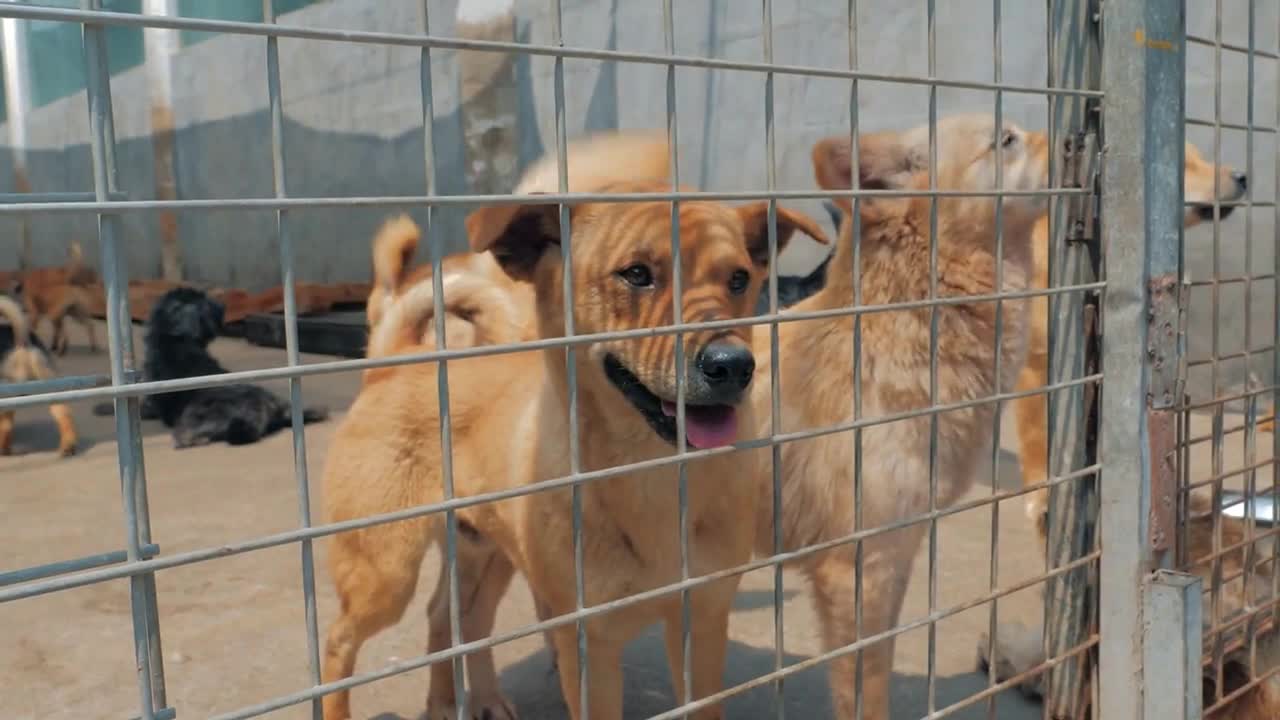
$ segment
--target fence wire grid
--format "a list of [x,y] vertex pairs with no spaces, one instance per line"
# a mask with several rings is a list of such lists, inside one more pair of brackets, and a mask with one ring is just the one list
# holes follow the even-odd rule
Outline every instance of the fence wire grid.
[[[531,10],[549,25],[549,42],[484,40],[432,34],[435,3],[422,3],[420,31],[385,32],[288,24],[266,0],[261,23],[103,10],[101,0],[81,0],[79,9],[0,1],[4,22],[59,22],[81,26],[93,191],[26,187],[0,197],[0,213],[23,225],[48,216],[94,216],[108,330],[109,372],[0,385],[0,413],[70,401],[112,401],[126,548],[39,565],[6,562],[0,577],[0,606],[127,579],[139,718],[157,720],[201,715],[227,720],[294,712],[341,720],[334,697],[348,691],[364,715],[383,680],[447,666],[455,705],[439,717],[499,717],[512,709],[473,691],[492,648],[573,627],[576,657],[547,686],[582,718],[635,717],[631,660],[591,661],[595,627],[654,604],[678,602],[679,633],[667,635],[673,691],[649,718],[712,717],[719,702],[736,717],[879,717],[875,650],[923,634],[919,697],[906,699],[895,677],[891,717],[1243,718],[1242,703],[1280,709],[1275,521],[1280,449],[1274,425],[1280,392],[1279,254],[1280,1],[1187,4],[1173,0],[1045,0],[1042,84],[1008,83],[1006,54],[1024,8],[989,0],[990,47],[991,79],[949,79],[938,55],[943,3],[915,0],[923,20],[921,74],[866,69],[864,48],[884,29],[866,21],[871,3],[833,2],[848,55],[843,68],[780,62],[774,0],[734,8],[759,14],[761,61],[682,53],[674,0],[649,5],[662,53],[567,45],[561,0]],[[440,148],[464,139],[443,136],[435,122],[439,52],[477,52],[548,59],[558,189],[538,199],[559,209],[562,298],[576,298],[573,209],[583,203],[665,203],[670,206],[671,318],[624,329],[578,334],[579,308],[564,302],[563,334],[525,342],[447,348],[444,322],[434,324],[434,347],[382,357],[304,362],[299,346],[298,265],[309,244],[297,217],[306,210],[417,210],[429,248],[435,318],[446,317],[445,259],[451,248],[436,213],[530,203],[507,192],[440,192]],[[135,198],[121,189],[107,29],[124,27],[248,36],[264,41],[271,172],[271,196]],[[285,365],[171,380],[146,378],[137,363],[129,304],[129,215],[204,214],[272,211],[283,291]],[[146,395],[270,380],[288,381],[297,507],[295,528],[171,553],[153,529],[140,407]],[[733,151],[765,158],[762,189],[571,192],[567,153],[577,137],[566,96],[570,60],[663,70],[662,117],[670,148],[670,187],[690,185],[677,78],[689,73],[743,73],[763,83],[762,133]],[[417,48],[425,187],[417,194],[301,196],[289,188],[280,40]],[[672,368],[688,367],[696,338],[728,336],[744,328],[768,341],[768,396],[764,434],[721,447],[693,448],[687,440],[689,378],[674,372],[672,453],[601,468],[584,461],[581,357],[588,347],[671,340]],[[215,704],[191,709],[167,679],[161,629],[178,620],[165,611],[164,573],[228,557],[293,546],[299,551],[306,685],[265,697],[223,686]],[[440,456],[441,499],[351,519],[316,521],[302,379],[380,369],[402,374],[425,362],[438,390]],[[448,607],[449,646],[383,663],[366,651],[357,670],[329,678],[323,630],[334,579],[315,565],[331,536],[439,516],[444,518],[441,595]],[[472,360],[532,351],[564,359],[567,473],[479,493],[456,463],[451,386]],[[470,638],[463,611],[471,512],[554,492],[568,494],[571,517],[573,610]],[[825,81],[847,97],[847,116],[807,140],[844,135],[851,167],[859,167],[861,139],[873,131],[928,126],[920,187],[864,186],[855,172],[848,188],[789,187],[777,131],[778,77]],[[598,506],[586,494],[629,475],[674,473],[679,559],[658,585],[590,603],[586,535]],[[708,320],[685,307],[688,240],[680,209],[691,203],[766,202],[767,272],[764,313]],[[759,480],[773,507],[770,550],[710,571],[695,568],[689,498],[701,464],[768,452]],[[693,596],[753,573],[768,574],[768,668],[707,689],[696,687]],[[1006,118],[1045,138],[1047,184],[1007,189],[1004,142],[992,142],[995,189],[940,188],[939,166],[948,149],[940,91],[974,92],[1002,134]],[[845,234],[831,232],[832,257],[851,252],[852,293],[836,307],[782,307],[779,261],[788,206],[821,200],[847,203]],[[863,301],[865,213],[896,197],[928,201],[928,241],[925,297],[872,304]],[[853,505],[849,525],[798,547],[785,536],[787,452],[831,438],[848,438],[852,464],[830,471],[850,480]],[[849,327],[851,367],[811,367],[811,374],[853,379],[843,421],[796,428],[781,380],[787,328]],[[879,405],[862,342],[870,322],[924,313],[928,328],[927,407],[866,415],[864,401]],[[913,481],[920,511],[864,523],[867,437],[882,438],[924,421],[927,453]],[[995,270],[983,292],[959,292],[948,283],[940,205],[961,198],[995,198],[989,257]],[[854,558],[849,604],[836,603],[818,644],[796,640],[784,566],[802,568],[839,552]],[[939,348],[954,315],[987,313],[992,325],[992,391],[946,401]],[[1026,279],[1009,279],[1008,218],[1041,197],[1047,242]],[[951,419],[985,413],[992,421],[972,438],[981,460],[953,493],[945,456]],[[866,555],[904,538],[916,538],[923,571],[901,562],[890,571],[903,590],[864,586]],[[924,98],[923,122],[866,120],[876,88],[918,87]],[[944,523],[966,516],[987,555],[962,568],[945,568]],[[949,620],[964,628],[964,655],[985,660],[960,697],[948,687]],[[623,666],[627,707],[592,707],[613,661]],[[800,673],[851,661],[853,673],[832,673],[830,698],[812,696]],[[1005,367],[1009,332],[1028,335],[1028,369]],[[899,593],[886,627],[866,627],[863,608]],[[955,573],[977,576],[982,587],[953,602],[942,599]],[[1244,64],[1244,98],[1226,98],[1225,81]],[[1002,451],[1001,436],[1017,434],[1020,458]],[[829,634],[841,621],[857,628],[849,641]],[[1034,573],[1001,557],[1037,557]],[[1007,328],[1008,313],[1026,313],[1024,326]],[[724,666],[743,662],[733,641]],[[1245,13],[1245,33],[1224,22]],[[1035,627],[1019,636],[1010,615]],[[1018,688],[1037,702],[1009,700]],[[1031,656],[1009,654],[1015,639]]]

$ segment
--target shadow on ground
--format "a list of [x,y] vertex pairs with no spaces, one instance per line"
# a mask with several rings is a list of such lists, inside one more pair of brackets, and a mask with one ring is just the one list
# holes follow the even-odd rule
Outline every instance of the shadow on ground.
[[[631,644],[624,656],[624,720],[642,720],[668,711],[677,705],[671,685],[661,632],[655,627]],[[559,678],[551,664],[550,653],[543,649],[504,669],[501,674],[502,686],[523,720],[539,720],[568,717],[559,689]],[[811,719],[832,717],[825,665],[809,668],[786,677],[783,683],[784,713],[786,717]],[[725,687],[734,687],[761,678],[774,670],[776,658],[772,649],[730,642]],[[773,682],[767,682],[731,697],[725,704],[725,717],[740,720],[772,720],[778,717]],[[929,714],[929,684],[926,676],[895,674],[893,681],[893,718],[920,718]],[[987,688],[985,675],[974,673],[935,679],[935,710],[940,710],[974,696]],[[998,717],[1029,717],[1033,706],[1010,690],[996,697]],[[949,716],[974,719],[987,717],[987,701],[983,699]],[[420,720],[394,713],[382,713],[371,716],[371,720]],[[786,667],[808,659],[806,655],[786,654],[782,662]]]

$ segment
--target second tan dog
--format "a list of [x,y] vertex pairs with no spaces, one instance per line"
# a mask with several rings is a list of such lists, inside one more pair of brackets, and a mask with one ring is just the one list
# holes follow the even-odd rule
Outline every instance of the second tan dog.
[[[859,455],[847,431],[782,445],[780,530],[785,551],[843,538],[856,529],[878,528],[953,504],[971,486],[976,466],[992,432],[995,403],[978,402],[1012,387],[1023,360],[1027,320],[1025,302],[1005,300],[1000,378],[995,376],[995,302],[955,302],[937,307],[937,397],[931,396],[930,308],[871,312],[861,317],[861,343],[855,344],[855,321],[850,317],[779,324],[779,370],[783,425],[774,432],[794,432],[926,409],[934,404],[976,403],[937,415],[936,495],[931,498],[931,419],[928,415],[863,428]],[[862,306],[925,300],[930,288],[930,202],[928,198],[864,199],[861,204],[861,267],[856,267],[848,198],[839,200],[846,214],[826,287],[793,308],[795,312],[830,310],[855,304],[855,275],[859,280]],[[825,647],[830,652],[891,629],[897,624],[912,564],[928,524],[922,523],[867,537],[861,544],[862,568],[861,628],[856,621],[858,552],[849,544],[809,556],[798,562],[812,584]],[[1025,289],[1031,276],[1031,229],[1045,203],[1033,196],[1007,197],[1003,204],[1003,288],[997,285],[995,200],[991,197],[944,196],[937,199],[937,288],[940,299]],[[997,157],[1002,165],[1004,190],[1036,190],[1047,186],[1048,149],[1046,139],[1008,123],[998,128],[991,116],[955,116],[938,122],[936,185],[941,190],[990,191],[997,188]],[[928,173],[911,172],[917,156],[911,132],[863,134],[859,140],[860,186],[928,188]],[[862,707],[867,718],[888,719],[894,639],[888,639],[863,650]],[[832,659],[829,678],[836,718],[854,718],[858,707],[856,653]],[[827,189],[848,189],[852,184],[849,156],[827,153],[832,140],[817,144],[813,156],[818,184]],[[771,491],[762,488],[756,552],[772,555],[773,512]],[[761,341],[756,352],[763,366],[753,394],[758,409],[771,406],[768,345]],[[854,368],[860,368],[862,408],[854,409]],[[762,432],[768,433],[768,413],[759,412]]]
[[[564,298],[558,205],[536,204],[483,208],[468,218],[468,235],[476,252],[489,252],[512,281],[532,284],[538,337],[564,336],[565,302],[572,302],[576,335],[659,326],[672,318],[670,203],[579,203],[571,209],[574,297]],[[677,374],[685,376],[686,438],[693,448],[710,448],[730,443],[755,422],[747,396],[754,368],[747,327],[685,334],[688,363],[675,366],[672,335],[592,342],[575,346],[581,470],[597,470],[668,456],[676,439],[673,401]],[[567,383],[564,348],[458,361],[450,365],[454,493],[465,497],[570,475]],[[335,522],[437,502],[443,498],[435,368],[409,366],[370,376],[331,445],[324,477],[326,514]],[[570,489],[562,488],[457,511],[463,528],[458,564],[467,606],[459,608],[464,642],[489,635],[498,603],[516,569],[523,571],[539,605],[553,616],[575,612],[575,560]],[[588,607],[680,580],[676,467],[631,471],[582,486],[584,601]],[[327,635],[324,681],[349,677],[362,642],[398,620],[412,596],[425,550],[441,538],[442,524],[435,515],[336,535],[330,549],[330,565],[343,609]],[[767,257],[767,203],[732,209],[715,203],[686,201],[679,205],[685,318],[707,320],[748,317],[762,281]],[[689,560],[693,576],[743,564],[751,554],[753,512],[758,488],[747,479],[758,459],[741,451],[688,462]],[[681,599],[676,593],[585,620],[590,671],[587,693],[591,717],[608,720],[622,717],[622,649],[642,628],[665,621],[671,668],[682,668]],[[665,191],[666,141],[624,135],[577,145],[582,162],[601,169],[601,175],[586,173],[570,188],[612,192]],[[730,577],[691,591],[693,698],[719,690],[727,645],[727,622],[737,580]],[[501,696],[489,651],[469,655],[471,706],[478,717],[512,718],[511,705]],[[572,718],[581,718],[576,629],[569,623],[550,632],[561,663],[562,690]],[[456,717],[456,699],[448,665],[435,665],[427,707],[431,720]],[[448,595],[438,589],[431,606],[430,650],[448,648]],[[802,216],[778,209],[778,239],[782,244],[798,228],[824,241],[820,228]],[[331,720],[350,716],[345,691],[325,697],[325,716]],[[721,716],[713,705],[693,714],[701,719]],[[674,672],[677,697],[683,698],[682,673]],[[390,326],[392,313],[405,295],[377,323]],[[389,341],[386,352],[414,350]],[[487,564],[468,553],[479,546]],[[608,173],[634,179],[605,182]]]

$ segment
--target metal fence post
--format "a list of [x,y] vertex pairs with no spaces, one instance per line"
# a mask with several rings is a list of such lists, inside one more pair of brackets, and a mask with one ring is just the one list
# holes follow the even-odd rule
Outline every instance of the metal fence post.
[[[1094,189],[1100,104],[1097,98],[1062,96],[1048,99],[1052,173],[1055,186],[1088,189],[1089,195],[1052,198],[1049,219],[1050,248],[1048,254],[1050,287],[1078,286],[1097,279],[1099,255]],[[1096,462],[1096,385],[1075,383],[1047,395],[1050,478],[1076,477],[1068,483],[1055,483],[1049,490],[1050,500],[1046,528],[1048,570],[1066,567],[1093,551],[1097,544],[1097,475],[1079,473]],[[1049,86],[1099,88],[1101,83],[1099,0],[1060,0],[1049,4]],[[1095,291],[1050,296],[1048,380],[1051,385],[1071,383],[1098,371],[1096,332],[1099,299]],[[1087,642],[1095,627],[1096,573],[1091,563],[1050,579],[1045,584],[1045,657],[1060,657]],[[1086,706],[1091,654],[1081,654],[1055,666],[1048,672],[1045,701],[1050,718],[1076,718]],[[1057,163],[1059,147],[1066,151]]]
[[[110,78],[104,25],[85,22],[83,36],[95,200],[104,203],[118,192],[118,185]],[[121,485],[126,521],[126,552],[129,563],[145,559],[144,548],[152,542],[140,426],[140,397],[117,397],[114,406]],[[99,233],[106,300],[111,380],[113,386],[136,382],[131,317],[128,308],[127,258],[123,256],[117,215],[99,211]],[[130,576],[132,617],[142,720],[161,720],[175,715],[167,706],[154,572],[145,572]],[[101,0],[80,0],[83,10],[101,10]]]
[[[1154,600],[1151,572],[1171,561],[1177,479],[1169,460],[1175,445],[1178,363],[1181,357],[1178,336],[1183,173],[1169,170],[1184,166],[1185,4],[1177,0],[1106,3],[1103,27],[1104,136],[1105,150],[1102,200],[1106,254],[1105,330],[1102,359],[1108,389],[1102,396],[1102,535],[1105,548],[1101,561],[1100,712],[1104,718],[1145,718],[1146,694],[1163,699],[1160,708],[1181,718],[1200,709],[1183,707],[1190,693],[1182,685],[1194,679],[1143,664],[1148,639],[1170,646],[1167,636],[1185,631],[1184,624],[1159,620],[1188,617],[1194,609],[1144,616],[1147,600]],[[1200,652],[1197,624],[1195,640],[1183,643],[1185,652]],[[1185,601],[1194,593],[1171,593]]]

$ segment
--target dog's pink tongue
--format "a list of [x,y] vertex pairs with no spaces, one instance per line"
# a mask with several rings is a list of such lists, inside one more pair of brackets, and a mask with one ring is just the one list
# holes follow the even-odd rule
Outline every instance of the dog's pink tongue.
[[[735,408],[718,404],[717,406],[686,406],[685,424],[686,438],[689,445],[696,449],[705,449],[729,445],[737,439],[737,421]],[[674,418],[676,412],[675,403],[663,401],[662,407],[663,413]]]

